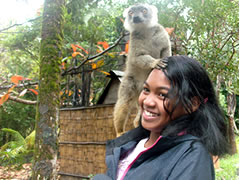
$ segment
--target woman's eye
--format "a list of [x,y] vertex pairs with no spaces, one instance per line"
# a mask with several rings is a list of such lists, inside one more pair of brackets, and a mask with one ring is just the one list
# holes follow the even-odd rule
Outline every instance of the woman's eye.
[[167,98],[167,94],[161,93],[160,92],[159,97],[163,99],[163,98]]
[[143,87],[143,92],[149,92],[149,89],[145,87]]

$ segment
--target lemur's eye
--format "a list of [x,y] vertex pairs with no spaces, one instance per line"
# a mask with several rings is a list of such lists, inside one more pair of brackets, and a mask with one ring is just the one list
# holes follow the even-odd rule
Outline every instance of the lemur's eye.
[[143,9],[142,11],[145,15],[147,13],[147,9]]
[[128,13],[130,16],[133,15],[133,11],[130,10]]

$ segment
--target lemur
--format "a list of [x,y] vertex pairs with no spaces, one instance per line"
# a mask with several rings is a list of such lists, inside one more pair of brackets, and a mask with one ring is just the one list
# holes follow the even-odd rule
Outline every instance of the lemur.
[[136,107],[138,108],[138,112],[136,117],[134,121],[134,125],[136,128],[139,124],[140,116],[140,111],[138,107],[138,97],[143,87],[143,84],[151,70],[158,64],[160,59],[171,55],[171,45],[169,36],[167,32],[162,25],[159,24],[157,15],[158,11],[156,7],[152,5],[144,4],[137,4],[132,6],[131,6],[124,11],[123,16],[125,17],[124,26],[130,33],[129,50],[126,63],[126,67],[123,78],[118,91],[118,98],[114,108],[114,125],[116,132],[117,136],[119,136],[125,132],[125,127],[132,110]]

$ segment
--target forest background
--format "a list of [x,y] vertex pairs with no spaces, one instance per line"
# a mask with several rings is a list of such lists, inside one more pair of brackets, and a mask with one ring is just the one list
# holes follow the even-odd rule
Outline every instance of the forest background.
[[[238,9],[239,5],[237,0],[166,0],[159,1],[149,0],[141,0],[137,1],[131,0],[120,1],[110,0],[67,0],[61,10],[61,15],[64,21],[61,27],[63,32],[61,52],[61,75],[73,66],[77,66],[90,57],[103,52],[116,42],[122,34],[123,28],[123,20],[122,13],[125,8],[138,2],[142,2],[155,5],[158,9],[159,23],[165,27],[174,28],[171,37],[174,55],[178,54],[191,56],[196,59],[205,67],[214,83],[221,104],[225,113],[229,127],[228,131],[230,141],[232,145],[232,155],[237,151],[235,140],[235,135],[238,135],[239,119],[239,76],[238,72],[239,46],[239,22]],[[10,24],[6,27],[0,27],[0,104],[0,129],[5,128],[13,129],[17,132],[25,139],[35,129],[36,117],[36,103],[39,90],[37,85],[39,81],[39,67],[41,66],[40,55],[41,47],[43,15],[43,8],[36,13],[36,17],[23,24]],[[103,91],[108,81],[106,74],[111,70],[121,69],[127,52],[126,47],[126,42],[123,38],[120,43],[102,55],[87,61],[85,65],[91,73],[90,76],[91,81],[88,105],[94,105]],[[82,78],[83,69],[78,72],[70,71],[61,77],[60,85],[61,105],[63,106],[66,100],[73,99],[74,95],[73,85],[66,88],[70,79],[75,82]],[[0,147],[12,141],[14,132],[10,132],[6,129],[0,132]],[[10,162],[8,158],[6,162],[6,157],[1,159],[7,164]],[[15,158],[10,164],[16,162]]]

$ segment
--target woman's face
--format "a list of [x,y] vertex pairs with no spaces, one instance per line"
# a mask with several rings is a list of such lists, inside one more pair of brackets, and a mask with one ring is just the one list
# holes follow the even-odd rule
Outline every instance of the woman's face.
[[[174,100],[172,100],[168,99],[167,95],[169,90],[171,86],[169,81],[161,70],[155,69],[150,73],[150,74],[144,84],[143,89],[139,97],[139,104],[141,108],[142,117],[141,122],[143,127],[148,130],[152,132],[159,133],[161,133],[162,129],[167,125],[170,120],[170,118],[169,114],[165,111],[164,107],[164,103],[165,103],[165,107],[168,107],[168,109],[171,113],[171,108]],[[183,115],[187,113],[181,105],[178,105],[174,111],[171,119],[174,119]],[[164,100],[165,97],[165,102]]]

